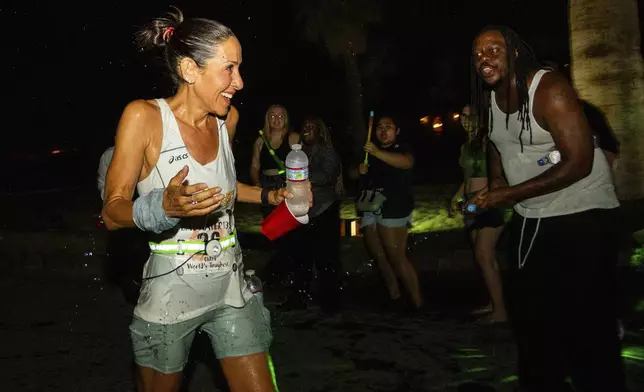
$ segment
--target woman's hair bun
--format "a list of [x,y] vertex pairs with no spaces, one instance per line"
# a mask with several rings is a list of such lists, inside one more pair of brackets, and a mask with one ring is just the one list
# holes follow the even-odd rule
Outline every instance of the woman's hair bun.
[[149,22],[138,31],[135,36],[135,40],[138,47],[143,50],[150,49],[154,47],[161,48],[165,47],[168,43],[175,29],[183,22],[184,18],[183,14],[177,7],[171,6],[172,10],[168,11],[160,17],[154,19]]

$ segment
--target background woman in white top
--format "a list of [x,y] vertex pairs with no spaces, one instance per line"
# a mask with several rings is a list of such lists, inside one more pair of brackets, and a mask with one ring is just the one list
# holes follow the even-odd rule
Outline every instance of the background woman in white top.
[[[135,360],[138,366],[138,387],[140,391],[178,391],[192,341],[198,329],[208,334],[232,391],[274,391],[267,360],[267,353],[271,338],[269,316],[260,299],[249,292],[244,281],[241,251],[237,242],[233,213],[235,200],[276,205],[288,196],[284,189],[272,190],[237,183],[231,145],[239,113],[230,105],[234,94],[244,86],[239,70],[242,59],[240,43],[229,28],[212,20],[194,18],[186,20],[177,8],[162,17],[154,20],[138,34],[141,48],[158,47],[163,51],[165,61],[177,87],[176,94],[168,99],[134,101],[125,108],[118,129],[113,160],[108,172],[103,216],[109,230],[136,226],[150,233],[152,253],[145,267],[141,293],[130,328]],[[132,202],[135,187],[141,196]]]

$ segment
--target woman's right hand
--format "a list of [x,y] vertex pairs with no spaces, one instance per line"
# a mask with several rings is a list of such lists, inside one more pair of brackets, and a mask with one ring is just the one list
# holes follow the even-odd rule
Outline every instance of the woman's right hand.
[[366,175],[368,172],[368,167],[363,161],[359,166],[358,171],[360,175]]
[[188,166],[184,166],[171,180],[165,190],[163,200],[163,207],[166,214],[172,217],[182,217],[207,215],[219,207],[224,197],[220,193],[222,188],[218,187],[208,188],[207,184],[203,183],[199,183],[191,185],[184,185],[185,178],[187,177],[189,171]]

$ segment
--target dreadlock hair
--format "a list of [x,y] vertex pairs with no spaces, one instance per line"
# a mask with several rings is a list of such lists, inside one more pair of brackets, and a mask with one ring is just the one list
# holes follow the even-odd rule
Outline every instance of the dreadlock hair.
[[[519,139],[522,153],[523,149],[522,133],[527,129],[530,133],[530,144],[532,144],[532,129],[530,119],[530,106],[527,81],[530,72],[540,69],[541,65],[537,60],[532,48],[520,38],[516,32],[505,26],[490,25],[483,28],[477,35],[490,31],[499,31],[504,38],[506,46],[507,66],[508,78],[514,76],[516,80],[517,98],[519,107],[517,116],[521,124]],[[491,90],[483,82],[479,76],[476,67],[476,55],[474,51],[475,40],[472,45],[471,64],[471,92],[472,112],[474,116],[480,123],[477,129],[482,129],[488,127],[488,139],[493,130],[491,103]],[[510,113],[506,113],[506,129],[508,128]],[[510,97],[511,83],[507,84],[507,96]]]

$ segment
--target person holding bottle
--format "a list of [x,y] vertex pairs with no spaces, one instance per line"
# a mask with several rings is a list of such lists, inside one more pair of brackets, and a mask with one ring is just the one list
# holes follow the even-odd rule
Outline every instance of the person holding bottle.
[[[231,142],[234,137],[239,114],[231,104],[232,99],[243,86],[240,70],[242,59],[241,43],[230,29],[217,21],[201,18],[184,18],[180,10],[175,9],[151,21],[137,33],[137,42],[142,49],[155,48],[161,50],[177,91],[172,97],[149,100],[136,100],[127,105],[119,122],[113,159],[107,172],[103,218],[109,231],[137,227],[149,235],[150,256],[145,266],[142,286],[130,327],[133,353],[137,368],[137,389],[142,392],[176,392],[180,390],[185,364],[197,330],[208,334],[231,391],[274,392],[267,352],[272,339],[268,310],[249,292],[244,277],[242,251],[238,243],[234,213],[235,201],[277,205],[290,196],[285,189],[263,189],[238,182]],[[131,200],[135,189],[140,194],[136,201]]]

